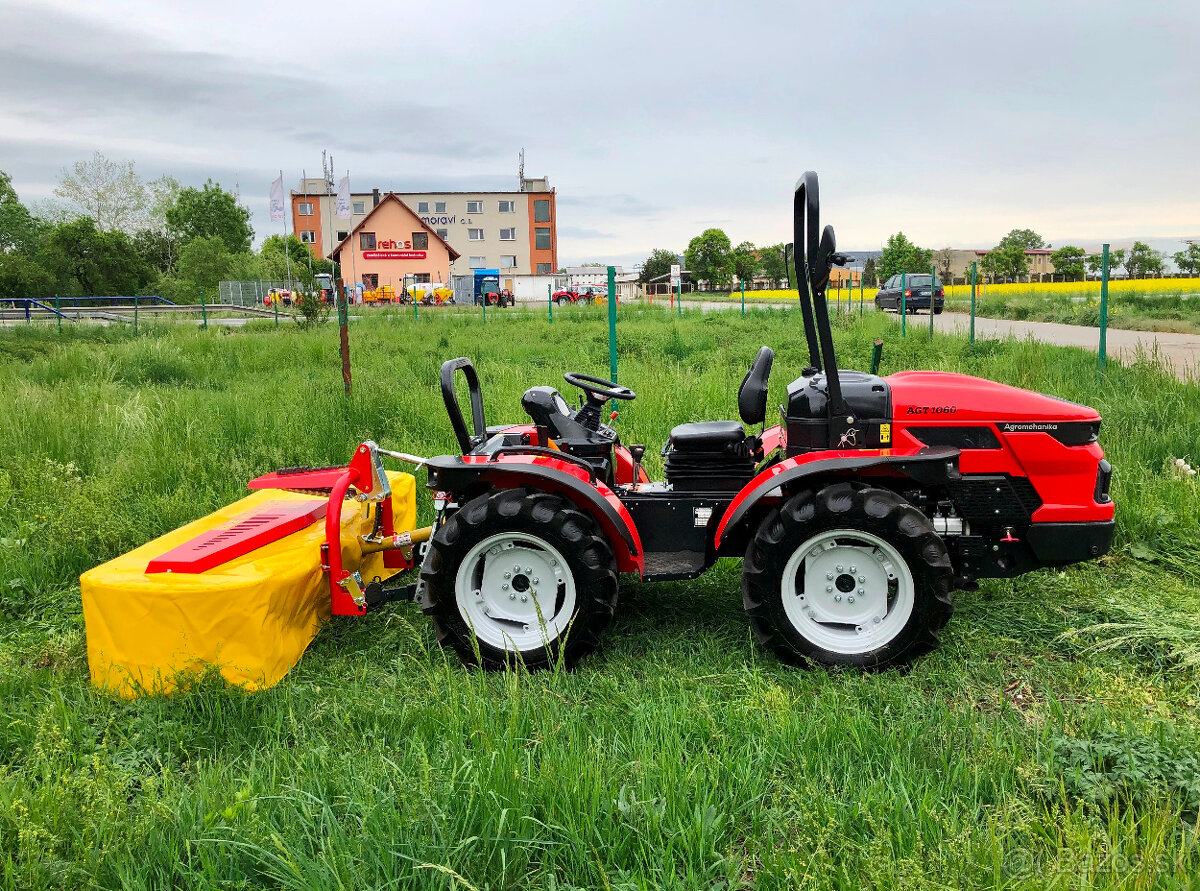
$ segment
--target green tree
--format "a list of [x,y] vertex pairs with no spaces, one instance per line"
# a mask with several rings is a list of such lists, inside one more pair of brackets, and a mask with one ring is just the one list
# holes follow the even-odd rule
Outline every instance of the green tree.
[[43,224],[20,201],[7,173],[0,171],[0,252],[17,251],[31,254],[37,247],[43,232]]
[[905,273],[928,273],[933,265],[933,250],[920,248],[911,242],[901,231],[889,237],[878,261],[879,276],[885,280],[896,274]]
[[1176,252],[1172,258],[1178,270],[1182,273],[1190,276],[1194,276],[1200,273],[1200,244],[1189,244],[1187,250]]
[[720,228],[710,228],[691,240],[685,252],[685,260],[688,268],[697,281],[706,281],[711,290],[722,290],[728,287],[731,270],[730,266],[731,242],[727,235]]
[[1022,244],[1017,241],[1011,241],[1007,244],[1001,244],[985,255],[981,262],[981,267],[986,275],[995,280],[1015,279],[1027,274],[1029,261]]
[[1084,276],[1086,251],[1076,246],[1068,245],[1055,250],[1050,256],[1050,260],[1054,267],[1056,274],[1062,274],[1068,282],[1082,280]]
[[133,161],[113,161],[97,150],[90,160],[75,162],[70,169],[63,169],[54,194],[65,203],[55,213],[64,221],[89,216],[101,231],[120,231],[130,235],[143,228],[162,228],[167,204],[180,187],[172,177],[164,176],[147,184],[137,173]]
[[1037,233],[1030,229],[1013,229],[1001,239],[998,247],[1004,248],[1018,245],[1023,250],[1045,249],[1051,247]]
[[202,189],[186,188],[180,190],[174,202],[166,211],[166,228],[184,244],[194,238],[214,236],[221,238],[230,252],[235,253],[249,250],[253,232],[249,222],[250,212],[239,205],[234,195],[224,190],[210,179]]
[[879,283],[879,277],[875,258],[869,256],[864,265],[863,272],[863,281],[864,287],[878,287]]
[[219,236],[203,236],[192,239],[181,249],[177,267],[177,277],[186,284],[185,293],[216,293],[218,282],[225,277],[234,256]]
[[272,235],[264,240],[259,253],[260,264],[265,277],[273,279],[282,280],[287,277],[290,262],[290,272],[293,279],[307,284],[311,283],[309,268],[310,258],[313,265],[313,273],[330,271],[331,263],[312,257],[309,249],[293,235],[288,234],[286,241],[282,235]]
[[654,249],[642,265],[638,281],[643,284],[649,283],[651,279],[670,273],[670,267],[680,262],[676,252],[664,249]]
[[[1126,251],[1123,249],[1110,250],[1109,257],[1110,276],[1112,270],[1122,266],[1124,261]],[[1090,273],[1097,275],[1101,274],[1102,262],[1102,254],[1098,253],[1087,257],[1086,262],[1087,267]]]
[[730,253],[730,264],[732,273],[735,278],[743,282],[752,280],[758,273],[761,267],[757,252],[753,244],[747,241],[737,245]]
[[54,292],[54,277],[34,260],[21,253],[0,251],[0,302],[10,299],[19,298],[50,299]]
[[1162,253],[1153,249],[1147,244],[1136,240],[1133,246],[1125,257],[1123,265],[1128,278],[1144,278],[1154,275],[1161,275],[1164,265]]
[[127,295],[137,293],[152,279],[152,270],[138,254],[128,238],[121,232],[100,230],[90,217],[82,218],[55,226],[48,234],[43,255],[46,268],[58,275],[61,285],[72,284],[82,296]]
[[784,244],[779,244],[764,246],[758,250],[758,257],[761,272],[769,281],[773,288],[778,288],[787,282],[787,269],[784,254]]

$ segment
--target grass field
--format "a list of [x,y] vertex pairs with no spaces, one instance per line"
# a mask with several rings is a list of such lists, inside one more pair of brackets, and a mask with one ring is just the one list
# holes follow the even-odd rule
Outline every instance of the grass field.
[[[738,562],[726,561],[697,582],[623,587],[616,621],[602,649],[571,673],[488,675],[467,671],[436,645],[431,627],[410,604],[331,623],[281,685],[251,696],[209,679],[176,697],[119,702],[89,688],[78,573],[238,497],[248,478],[280,465],[342,462],[361,438],[424,455],[454,448],[435,380],[441,359],[470,354],[480,368],[490,423],[517,419],[524,387],[559,382],[564,369],[607,374],[607,328],[595,309],[555,312],[555,322],[504,314],[371,318],[352,327],[356,396],[343,398],[334,330],[260,326],[204,332],[173,327],[0,330],[0,870],[0,888],[550,888],[1186,888],[1200,875],[1200,568],[1200,491],[1167,467],[1178,456],[1200,464],[1200,390],[1147,363],[1096,378],[1094,355],[1037,344],[895,337],[892,318],[838,319],[843,362],[864,367],[874,336],[886,335],[885,372],[914,366],[968,371],[1098,406],[1106,418],[1101,439],[1117,470],[1118,535],[1113,554],[1102,562],[961,591],[941,648],[903,675],[789,670],[755,646],[740,604]],[[684,421],[736,416],[735,389],[760,343],[777,348],[772,405],[805,361],[796,311],[672,315],[626,306],[620,314],[621,381],[640,393],[616,422],[626,442],[645,442],[652,475],[666,431]]]

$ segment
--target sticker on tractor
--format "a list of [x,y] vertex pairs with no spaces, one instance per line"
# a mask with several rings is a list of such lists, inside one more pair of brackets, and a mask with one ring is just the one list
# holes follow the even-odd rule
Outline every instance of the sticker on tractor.
[[908,415],[930,415],[953,414],[957,412],[957,406],[908,406],[905,413]]
[[694,510],[694,526],[702,528],[707,526],[711,518],[713,511],[713,507],[696,507]]
[[879,436],[881,444],[887,444],[891,442],[891,423],[884,423],[880,425],[880,432]]

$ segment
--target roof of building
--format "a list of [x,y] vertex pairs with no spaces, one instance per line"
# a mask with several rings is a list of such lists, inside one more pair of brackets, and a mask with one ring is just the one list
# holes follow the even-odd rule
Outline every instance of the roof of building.
[[411,214],[421,227],[448,250],[452,262],[462,256],[432,228],[419,218],[416,212],[410,207],[393,192],[388,192],[381,197],[379,204],[375,205],[343,240],[339,242],[327,256],[331,259],[338,255],[342,249],[367,223],[377,211],[390,201],[395,202]]

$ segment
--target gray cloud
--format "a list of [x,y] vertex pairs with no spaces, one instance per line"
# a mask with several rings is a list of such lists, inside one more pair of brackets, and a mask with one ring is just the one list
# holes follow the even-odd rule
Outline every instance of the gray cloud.
[[732,7],[707,0],[616,0],[586,9],[554,0],[525,0],[517,29],[506,5],[454,0],[431,6],[345,6],[331,19],[326,5],[297,0],[286,7],[222,0],[196,5],[143,0],[43,0],[37,5],[0,5],[0,163],[26,199],[45,198],[60,168],[99,149],[114,158],[133,158],[147,179],[168,171],[186,182],[238,183],[265,232],[266,186],[282,166],[289,182],[317,169],[327,147],[358,190],[507,188],[515,183],[517,150],[527,148],[527,173],[549,176],[558,190],[561,257],[594,260],[636,256],[658,245],[683,245],[709,221],[719,220],[734,242],[774,243],[788,237],[791,187],[804,168],[819,170],[826,213],[846,249],[873,249],[898,228],[925,245],[992,245],[1008,228],[1030,226],[1058,244],[1066,232],[1090,243],[1133,232],[1152,238],[1195,230],[1200,216],[1200,183],[1193,160],[1200,132],[1199,4],[1017,0],[1005,5],[949,1],[920,7],[883,0],[852,0],[833,6],[774,0]]

